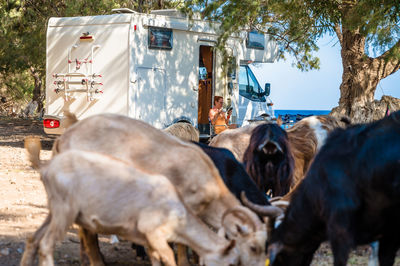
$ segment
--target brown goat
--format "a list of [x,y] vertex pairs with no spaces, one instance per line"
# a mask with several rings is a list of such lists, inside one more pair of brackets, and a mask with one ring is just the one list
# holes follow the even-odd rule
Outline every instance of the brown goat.
[[[345,118],[338,119],[332,116],[326,115],[322,116],[311,116],[303,119],[296,123],[291,128],[287,129],[287,133],[295,164],[292,187],[291,191],[293,191],[305,176],[312,161],[319,150],[324,144],[329,133],[338,128],[343,128],[351,122]],[[291,192],[282,199],[289,201],[292,193]]]
[[[188,142],[184,142],[157,129],[141,121],[132,119],[128,117],[112,114],[102,114],[87,118],[73,125],[55,142],[53,150],[55,154],[64,152],[71,149],[79,149],[104,153],[128,162],[137,168],[152,174],[163,174],[173,183],[186,206],[206,223],[216,229],[221,228],[221,222],[223,213],[230,209],[241,206],[239,201],[229,192],[210,158],[197,146]],[[249,234],[239,229],[243,226],[243,216],[251,220],[255,218],[246,213],[235,211],[227,220],[231,226],[230,231],[238,243],[249,249],[256,246],[258,251],[265,251],[265,245],[258,241],[254,241],[254,236],[259,233]]]
[[[167,178],[161,175],[155,175],[146,173],[121,160],[102,154],[78,150],[72,150],[66,151],[56,156],[47,164],[41,164],[39,157],[40,146],[35,142],[31,140],[26,146],[33,166],[40,169],[42,179],[48,198],[49,214],[45,221],[32,237],[28,239],[21,265],[32,265],[36,254],[39,249],[39,264],[44,265],[53,265],[53,253],[55,242],[61,240],[64,236],[68,227],[75,223],[88,231],[106,234],[116,234],[128,240],[148,247],[151,260],[153,265],[160,265],[161,260],[165,265],[172,266],[176,265],[173,253],[167,242],[172,241],[188,245],[198,253],[206,265],[262,265],[265,260],[263,253],[258,256],[250,256],[241,250],[242,246],[234,241],[220,237],[189,211],[182,202],[175,188]],[[264,235],[258,235],[259,242],[265,241],[265,229],[263,224],[246,208],[239,206],[226,212],[222,220],[223,225],[227,217],[236,213],[247,214],[253,217],[254,224],[250,223],[241,229],[256,232],[264,232]]]
[[[291,191],[304,177],[312,160],[320,148],[324,143],[326,138],[330,132],[339,127],[344,127],[349,124],[349,120],[345,118],[338,119],[332,116],[326,115],[322,116],[311,116],[303,119],[298,122],[292,127],[286,130],[288,141],[285,150],[291,153],[290,157],[294,158],[294,166],[292,170],[287,171],[287,178],[284,180],[292,180],[290,185]],[[266,173],[257,172],[253,170],[257,168],[261,169],[265,167],[256,164],[264,164],[261,162],[255,162],[250,167],[250,153],[253,151],[247,151],[247,159],[244,158],[245,150],[249,147],[251,135],[254,129],[260,124],[251,124],[242,128],[230,130],[222,133],[218,136],[214,138],[210,145],[218,147],[223,147],[231,150],[240,161],[246,160],[247,170],[255,181],[262,179],[261,175]],[[259,152],[255,150],[261,143],[255,143],[252,148],[254,152]],[[282,199],[290,200],[290,192]],[[283,190],[287,192],[287,188]],[[282,195],[280,192],[278,195]]]

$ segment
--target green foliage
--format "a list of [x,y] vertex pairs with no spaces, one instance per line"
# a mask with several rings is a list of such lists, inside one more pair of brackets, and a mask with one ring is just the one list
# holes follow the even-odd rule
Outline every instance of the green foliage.
[[33,71],[39,74],[43,84],[44,83],[46,60],[46,33],[47,21],[51,17],[80,16],[110,14],[112,9],[124,7],[143,12],[148,12],[152,9],[159,8],[175,8],[182,4],[180,1],[172,1],[160,0],[156,1],[134,0],[66,0],[0,0],[0,84],[4,90],[4,85],[7,89],[7,91],[13,98],[14,95],[25,96],[31,96],[34,87],[33,79],[27,79],[27,73]]
[[[221,35],[219,41],[220,45],[224,44],[230,34],[244,29],[248,30],[255,29],[270,34],[277,40],[280,46],[279,57],[285,59],[287,55],[295,56],[297,68],[304,70],[319,68],[319,60],[313,55],[319,49],[316,44],[319,38],[325,34],[336,34],[335,26],[366,37],[366,44],[367,52],[372,51],[376,54],[382,54],[399,42],[400,36],[400,0],[353,0],[349,1],[341,0],[235,0],[228,1],[220,0],[187,0],[184,10],[189,13],[200,12],[202,17],[214,21],[221,22]],[[389,56],[397,56],[399,50],[392,49]]]
[[33,84],[33,80],[29,72],[30,71],[25,71],[21,73],[17,73],[13,75],[5,76],[1,78],[1,82],[0,84],[5,87],[8,88],[7,98],[9,98],[13,100],[13,101],[17,101],[27,99],[32,97]]

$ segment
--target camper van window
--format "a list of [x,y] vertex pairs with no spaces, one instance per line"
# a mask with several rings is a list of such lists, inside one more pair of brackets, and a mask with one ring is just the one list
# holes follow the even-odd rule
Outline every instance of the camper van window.
[[254,31],[250,31],[252,32],[248,32],[248,34],[246,42],[246,47],[248,48],[264,50],[265,46],[265,38],[263,33],[261,33]]
[[170,50],[172,49],[173,37],[173,33],[171,29],[149,27],[148,38],[148,47],[151,49],[161,49]]
[[263,102],[267,101],[263,94],[264,90],[259,84],[253,73],[248,66],[242,65],[244,66],[240,66],[239,79],[239,93],[240,95],[253,101]]

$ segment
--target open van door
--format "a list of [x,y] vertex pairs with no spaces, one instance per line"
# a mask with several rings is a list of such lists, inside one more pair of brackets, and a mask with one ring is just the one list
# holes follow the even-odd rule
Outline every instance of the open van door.
[[198,103],[198,127],[201,138],[210,138],[210,126],[209,119],[208,115],[213,103],[213,84],[214,54],[214,50],[212,46],[201,45],[199,48],[199,80]]

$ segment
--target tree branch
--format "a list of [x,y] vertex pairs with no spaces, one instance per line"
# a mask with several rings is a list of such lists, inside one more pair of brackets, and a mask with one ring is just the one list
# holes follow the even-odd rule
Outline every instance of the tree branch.
[[387,51],[380,56],[374,59],[373,60],[374,64],[378,64],[379,72],[381,72],[381,79],[382,79],[394,73],[400,69],[400,59],[397,57],[393,57],[393,54],[399,54],[400,52],[400,41],[399,39],[395,45],[394,45]]
[[341,28],[339,24],[335,24],[334,28],[339,41],[342,47],[343,38],[342,31],[341,33]]

